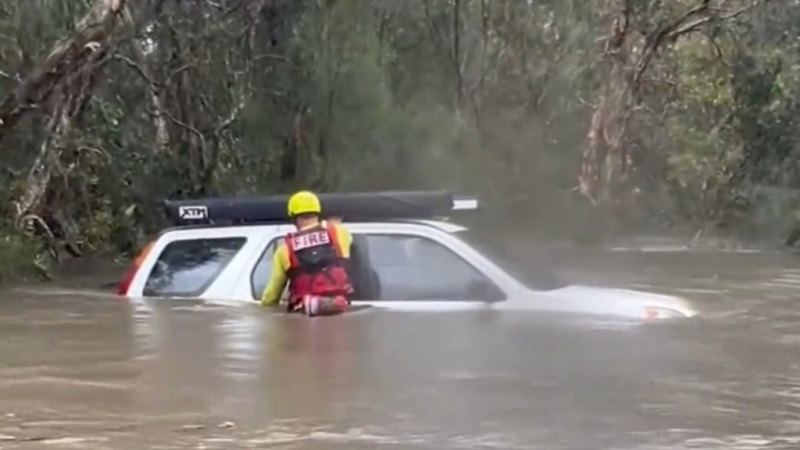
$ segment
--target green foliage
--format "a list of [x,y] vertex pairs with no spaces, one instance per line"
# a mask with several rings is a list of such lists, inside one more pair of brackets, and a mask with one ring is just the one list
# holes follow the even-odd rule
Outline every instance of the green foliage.
[[[45,203],[86,250],[129,253],[163,225],[159,202],[165,197],[287,191],[302,187],[326,190],[446,188],[479,193],[488,201],[487,223],[593,241],[614,230],[633,230],[670,223],[726,223],[770,233],[794,220],[800,176],[797,141],[800,47],[795,37],[800,31],[800,12],[776,1],[730,19],[714,21],[663,45],[644,73],[638,101],[625,132],[623,147],[631,151],[633,202],[598,211],[574,190],[593,110],[609,81],[601,60],[613,18],[620,14],[621,0],[525,2],[502,0],[336,2],[305,0],[198,2],[164,1],[154,16],[139,14],[142,3],[131,3],[131,17],[139,18],[140,35],[119,34],[90,97],[53,168]],[[32,0],[0,4],[0,95],[9,96],[59,39],[66,37],[90,6],[90,1]],[[0,208],[7,217],[15,215],[11,204],[25,192],[28,172],[41,147],[47,110],[43,107],[26,114],[0,144],[5,163],[0,170]],[[699,4],[699,0],[660,1],[632,1],[630,39],[659,28]],[[9,255],[38,254],[15,237],[5,244]],[[749,1],[711,2],[735,10]]]
[[671,182],[677,195],[690,200],[684,203],[683,212],[693,218],[709,220],[718,219],[720,213],[717,209],[726,199],[743,158],[741,142],[733,125],[732,112],[735,105],[734,94],[728,70],[715,52],[716,48],[704,38],[683,41],[674,51],[673,58],[677,67],[676,87],[678,101],[671,102],[665,125],[666,134],[671,137],[673,148],[667,158],[666,181]]
[[47,279],[50,266],[50,259],[43,250],[41,241],[26,237],[8,228],[1,228],[0,233],[0,282],[40,279]]

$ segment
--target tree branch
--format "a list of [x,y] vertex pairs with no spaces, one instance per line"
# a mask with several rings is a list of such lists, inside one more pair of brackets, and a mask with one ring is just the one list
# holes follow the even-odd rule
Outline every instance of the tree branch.
[[119,60],[127,65],[131,68],[149,84],[154,85],[156,84],[154,80],[150,77],[142,66],[124,55],[118,54],[113,55],[113,59]]
[[682,35],[695,31],[702,26],[708,23],[715,18],[721,20],[729,20],[737,17],[753,9],[764,2],[761,0],[756,0],[752,3],[727,14],[717,15],[718,16],[711,15],[701,18],[677,28],[668,34],[669,39],[674,39]]
[[1,77],[14,81],[19,82],[20,80],[19,76],[13,76],[4,71],[0,70],[0,77]]
[[178,119],[168,111],[163,111],[164,116],[173,123],[178,126],[188,131],[196,136],[200,141],[202,147],[205,148],[205,138],[203,134],[196,128]]

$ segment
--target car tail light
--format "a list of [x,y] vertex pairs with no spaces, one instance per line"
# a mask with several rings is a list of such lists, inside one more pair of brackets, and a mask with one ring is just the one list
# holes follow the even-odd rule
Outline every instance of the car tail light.
[[151,241],[144,247],[132,262],[130,266],[125,273],[117,289],[117,294],[121,296],[125,296],[139,268],[149,253],[155,241]]

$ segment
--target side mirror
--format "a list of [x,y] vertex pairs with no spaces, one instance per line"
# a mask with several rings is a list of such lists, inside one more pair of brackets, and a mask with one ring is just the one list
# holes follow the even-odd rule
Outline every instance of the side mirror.
[[482,279],[472,281],[469,285],[467,291],[469,299],[476,299],[488,302],[495,302],[505,300],[505,294],[493,283],[488,280],[482,278]]

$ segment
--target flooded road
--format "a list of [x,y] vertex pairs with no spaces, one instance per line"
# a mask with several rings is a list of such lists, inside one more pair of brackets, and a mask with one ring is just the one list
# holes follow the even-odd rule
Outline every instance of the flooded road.
[[346,316],[313,320],[271,314],[254,306],[233,307],[185,303],[130,303],[100,294],[45,286],[7,291],[0,298],[0,449],[236,449],[259,448],[288,449],[800,449],[800,256],[784,254],[597,253],[558,259],[575,281],[634,287],[684,295],[694,301],[704,318],[690,323],[633,328],[552,324],[527,315],[474,312],[438,314],[366,311]]

